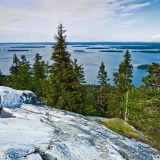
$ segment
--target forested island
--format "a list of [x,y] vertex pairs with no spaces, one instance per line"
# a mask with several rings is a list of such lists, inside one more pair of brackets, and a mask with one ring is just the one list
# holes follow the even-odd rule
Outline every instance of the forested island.
[[[11,87],[18,90],[30,90],[43,100],[48,105],[52,107],[77,113],[87,116],[93,116],[111,118],[119,118],[132,125],[138,130],[142,132],[146,137],[150,139],[150,144],[160,150],[160,117],[159,119],[160,111],[160,98],[159,100],[160,92],[160,64],[153,62],[147,69],[148,75],[142,78],[142,80],[145,85],[137,88],[132,84],[133,70],[131,56],[128,49],[124,54],[122,62],[118,65],[117,72],[113,73],[113,77],[114,84],[113,86],[108,83],[109,79],[103,60],[100,65],[98,73],[97,72],[98,85],[90,85],[85,83],[83,65],[78,65],[77,59],[71,60],[70,54],[67,50],[67,46],[66,35],[64,35],[65,31],[61,22],[58,27],[58,32],[55,37],[56,42],[53,46],[53,51],[51,55],[52,65],[44,61],[42,56],[37,52],[35,56],[33,65],[32,66],[25,55],[21,55],[19,59],[15,53],[13,57],[13,63],[10,69],[10,75],[5,77],[1,71],[0,76],[0,85]],[[124,133],[130,138],[134,136],[128,133]],[[98,49],[93,47],[88,49]],[[114,129],[116,130],[117,128],[116,124]],[[107,48],[99,48],[102,49],[109,49]]]
[[142,69],[147,69],[149,66],[149,64],[143,64],[138,66],[137,67],[137,68]]
[[101,50],[98,52],[124,52],[121,50]]

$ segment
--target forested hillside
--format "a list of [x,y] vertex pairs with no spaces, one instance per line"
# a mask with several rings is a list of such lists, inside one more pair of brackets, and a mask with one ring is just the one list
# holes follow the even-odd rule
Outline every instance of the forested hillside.
[[5,77],[1,71],[0,74],[0,85],[6,86],[21,90],[31,90],[39,97],[44,100],[47,105],[53,107],[78,113],[88,116],[98,116],[110,118],[117,117],[115,118],[120,118],[132,125],[137,129],[141,131],[153,141],[153,145],[160,149],[160,141],[158,138],[160,135],[160,70],[160,64],[154,62],[147,68],[148,75],[142,78],[144,85],[137,88],[132,83],[133,69],[131,56],[128,49],[124,55],[123,60],[119,65],[116,72],[113,73],[114,80],[114,84],[112,87],[109,83],[109,77],[107,75],[107,70],[103,61],[100,65],[99,70],[96,76],[99,84],[97,85],[85,84],[83,65],[78,65],[76,58],[73,62],[70,57],[71,56],[67,49],[67,42],[65,33],[66,31],[61,23],[58,25],[58,31],[54,38],[56,42],[53,47],[53,51],[51,55],[52,65],[44,61],[42,56],[38,53],[35,53],[34,63],[32,66],[28,60],[27,62],[27,57],[23,54],[19,59],[15,53],[13,59],[13,63],[10,69],[10,75]]

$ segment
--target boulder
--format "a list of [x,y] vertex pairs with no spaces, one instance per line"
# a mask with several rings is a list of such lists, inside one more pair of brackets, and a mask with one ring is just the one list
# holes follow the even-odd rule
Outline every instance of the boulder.
[[33,92],[25,90],[24,91],[20,90],[16,90],[8,87],[2,86],[0,86],[0,108],[15,108],[19,107],[22,103],[28,104],[39,105],[43,105],[44,103],[41,99],[36,96]]

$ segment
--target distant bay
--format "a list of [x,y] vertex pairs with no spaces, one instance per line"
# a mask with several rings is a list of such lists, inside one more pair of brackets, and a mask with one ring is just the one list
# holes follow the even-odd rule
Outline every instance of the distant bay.
[[[108,74],[108,78],[111,78],[110,83],[113,84],[113,72],[116,72],[119,64],[123,59],[124,54],[127,49],[129,50],[132,57],[133,73],[133,83],[135,86],[139,86],[142,84],[141,79],[142,77],[147,75],[146,69],[142,69],[136,68],[140,65],[146,64],[150,64],[153,62],[160,63],[160,43],[134,42],[69,42],[67,50],[70,52],[72,59],[77,58],[79,64],[83,64],[87,84],[98,84],[97,76],[100,64],[103,61],[106,67],[106,70]],[[45,61],[49,61],[51,63],[50,59],[53,49],[52,47],[54,43],[52,42],[37,42],[33,43],[29,43],[0,43],[0,68],[3,74],[9,75],[9,68],[11,67],[12,63],[13,54],[16,53],[19,58],[22,54],[26,55],[28,61],[33,65],[34,58],[36,53],[40,53]]]

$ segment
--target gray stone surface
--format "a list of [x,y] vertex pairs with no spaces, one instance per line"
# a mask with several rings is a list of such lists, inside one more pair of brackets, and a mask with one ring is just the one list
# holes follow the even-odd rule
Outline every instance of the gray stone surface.
[[40,160],[38,159],[50,160],[54,159],[61,160],[107,160],[134,159],[145,159],[143,160],[152,159],[159,159],[158,156],[160,156],[160,152],[153,148],[147,145],[142,143],[135,140],[131,140],[125,137],[119,135],[115,133],[103,126],[96,123],[88,118],[81,115],[69,112],[56,109],[52,109],[48,107],[38,107],[31,105],[23,104],[18,108],[12,109],[4,108],[4,111],[10,113],[15,118],[0,118],[0,154],[11,159],[31,159]]
[[39,98],[32,92],[27,90],[16,90],[8,87],[2,86],[0,86],[0,109],[3,108],[15,108],[19,107],[22,103],[28,104],[39,105],[43,105],[44,102]]
[[0,158],[11,160],[55,160],[121,160],[125,159],[142,160],[156,160],[160,159],[160,152],[150,146],[137,141],[133,139],[129,139],[118,134],[95,122],[88,118],[81,115],[70,112],[65,111],[52,108],[46,106],[42,107],[38,107],[33,105],[27,104],[21,104],[19,108],[3,108],[4,112],[11,114],[13,118],[0,118]]

